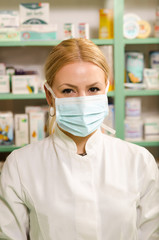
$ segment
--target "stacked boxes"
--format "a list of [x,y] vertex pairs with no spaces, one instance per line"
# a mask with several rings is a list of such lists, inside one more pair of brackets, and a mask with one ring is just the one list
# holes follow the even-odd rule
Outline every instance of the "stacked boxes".
[[21,146],[41,140],[47,136],[48,135],[47,130],[48,108],[48,106],[30,106],[25,108],[25,113],[19,114],[15,114],[14,117],[12,112],[0,112],[0,145],[12,145],[13,143],[17,146]]

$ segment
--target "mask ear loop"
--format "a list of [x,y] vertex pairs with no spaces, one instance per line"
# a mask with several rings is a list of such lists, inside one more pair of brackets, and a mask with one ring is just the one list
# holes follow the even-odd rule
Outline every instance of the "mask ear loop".
[[108,77],[106,89],[105,92],[106,95],[108,93],[110,82]]
[[46,81],[44,85],[45,86],[50,93],[51,93],[54,98],[56,98],[56,97],[52,89]]
[[[53,91],[47,82],[44,84],[48,91],[51,93],[54,98],[56,98],[56,97]],[[50,106],[49,107],[49,113],[50,117],[54,117],[55,115],[54,107]]]

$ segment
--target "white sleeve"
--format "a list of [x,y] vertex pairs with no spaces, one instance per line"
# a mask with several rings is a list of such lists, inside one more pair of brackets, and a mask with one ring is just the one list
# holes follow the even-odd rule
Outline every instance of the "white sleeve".
[[4,164],[0,178],[0,239],[7,240],[26,240],[27,238],[27,234],[29,227],[29,220],[27,208],[24,203],[22,199],[23,194],[20,179],[16,161],[13,151],[9,156]]
[[152,155],[148,152],[147,151],[147,156],[145,156],[145,160],[146,164],[145,168],[142,171],[142,179],[140,183],[141,190],[140,201],[138,209],[138,240],[159,240],[159,171],[156,163]]

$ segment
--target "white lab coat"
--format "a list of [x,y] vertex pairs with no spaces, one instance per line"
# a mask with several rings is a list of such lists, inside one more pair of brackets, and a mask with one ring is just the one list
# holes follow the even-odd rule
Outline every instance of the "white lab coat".
[[1,176],[0,230],[0,239],[25,240],[28,231],[32,240],[159,240],[159,174],[157,166],[151,154],[143,148],[103,134],[98,130],[94,133],[88,141],[86,147],[87,156],[81,156],[76,154],[77,150],[74,142],[56,127],[55,133],[47,138],[37,143],[32,144],[18,150],[13,151],[5,162]]

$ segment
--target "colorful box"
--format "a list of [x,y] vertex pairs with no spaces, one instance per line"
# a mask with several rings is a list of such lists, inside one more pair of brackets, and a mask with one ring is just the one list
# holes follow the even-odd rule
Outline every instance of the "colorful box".
[[89,39],[89,24],[87,23],[79,23],[78,27],[79,33],[79,38],[82,38]]
[[111,9],[100,9],[99,12],[99,39],[111,39],[114,37],[113,28],[114,30],[113,23],[113,10]]
[[29,41],[40,40],[56,40],[57,38],[57,25],[53,25],[51,26],[45,25],[47,26],[41,25],[43,26],[29,26],[21,28],[21,40],[23,41],[27,41],[31,40]]
[[12,145],[13,143],[13,113],[11,112],[0,112],[0,145]]
[[75,35],[74,24],[70,23],[65,23],[64,26],[64,39],[70,39],[75,37]]

